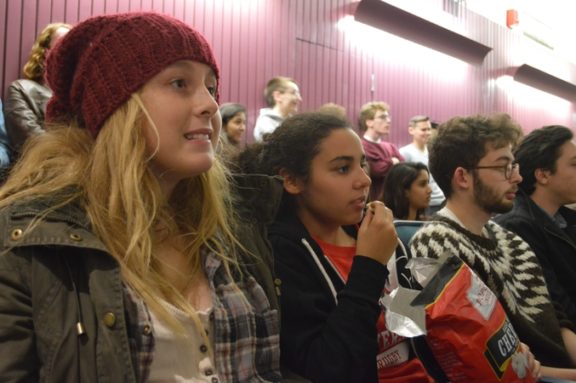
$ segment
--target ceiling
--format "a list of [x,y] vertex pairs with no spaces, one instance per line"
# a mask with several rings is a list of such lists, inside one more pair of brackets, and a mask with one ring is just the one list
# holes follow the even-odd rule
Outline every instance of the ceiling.
[[504,26],[506,22],[506,9],[517,9],[520,29],[526,33],[536,34],[541,38],[554,47],[554,51],[560,55],[576,63],[576,49],[573,43],[573,39],[576,34],[576,24],[573,20],[576,13],[576,1],[572,0],[465,0],[466,7],[473,12],[478,13]]

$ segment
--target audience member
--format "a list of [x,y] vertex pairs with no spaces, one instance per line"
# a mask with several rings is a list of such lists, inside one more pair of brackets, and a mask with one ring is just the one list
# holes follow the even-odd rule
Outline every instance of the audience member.
[[54,23],[46,26],[38,36],[31,50],[29,58],[22,70],[23,78],[16,80],[10,84],[5,107],[7,132],[16,157],[20,155],[22,146],[29,137],[44,132],[44,117],[47,103],[53,93],[45,81],[45,61],[49,52],[56,42],[60,39],[70,30],[71,26],[63,23]]
[[522,180],[511,149],[521,135],[520,127],[506,115],[497,115],[489,118],[481,116],[453,118],[440,126],[438,136],[430,150],[430,170],[447,198],[446,206],[437,213],[436,218],[416,233],[410,245],[413,256],[437,258],[444,254],[457,255],[470,266],[499,299],[519,337],[542,363],[542,374],[565,379],[575,379],[574,359],[567,351],[565,341],[574,335],[570,329],[573,324],[552,304],[538,260],[528,244],[515,234],[501,227],[490,219],[494,213],[503,213],[510,210],[519,184]]
[[222,118],[222,128],[220,136],[220,140],[221,144],[220,153],[222,157],[226,162],[230,162],[242,149],[243,145],[244,134],[246,130],[246,109],[243,105],[235,103],[228,103],[220,105],[220,111]]
[[496,218],[498,223],[519,235],[527,242],[536,254],[543,269],[548,288],[553,300],[558,302],[572,322],[576,324],[576,285],[573,281],[576,277],[576,212],[562,205],[576,203],[576,148],[572,131],[564,126],[549,126],[534,131],[525,137],[514,153],[523,179],[519,185],[520,191],[514,202],[513,210]]
[[248,151],[257,151],[259,155],[250,154],[248,158],[260,158],[260,172],[283,176],[285,192],[282,207],[269,231],[274,254],[276,271],[281,282],[281,357],[284,364],[314,382],[431,382],[418,359],[411,358],[408,341],[386,330],[382,311],[378,304],[388,273],[386,264],[396,248],[397,238],[393,224],[391,211],[378,201],[372,202],[363,218],[371,180],[364,169],[365,156],[359,139],[346,120],[322,113],[306,113],[289,118],[262,144],[251,147]]
[[348,119],[346,111],[346,109],[342,106],[335,103],[327,103],[320,106],[317,111],[321,113],[329,114],[343,119]]
[[256,141],[262,141],[264,135],[272,133],[282,122],[286,118],[296,113],[302,100],[298,84],[291,78],[281,76],[277,76],[269,80],[264,91],[264,95],[268,107],[261,109],[255,125],[253,134]]
[[3,112],[2,102],[0,99],[0,169],[6,169],[10,164],[11,154],[9,142],[6,132],[5,123]]
[[[410,119],[408,130],[413,139],[412,143],[398,149],[406,161],[416,162],[420,162],[428,166],[428,162],[429,152],[427,147],[427,143],[431,134],[431,123],[429,117],[420,115],[419,116],[415,116]],[[426,211],[427,215],[432,216],[440,209],[445,198],[443,193],[432,176],[430,178],[430,186],[432,191],[430,205]]]
[[369,166],[372,183],[370,191],[370,200],[374,200],[380,197],[383,187],[383,182],[388,172],[393,165],[404,160],[397,147],[393,144],[382,140],[390,133],[390,125],[391,121],[388,104],[381,102],[369,102],[362,106],[360,113],[359,124],[360,133],[363,135],[361,140]]
[[429,207],[432,192],[429,182],[429,172],[427,166],[419,162],[405,162],[394,165],[389,172],[384,182],[384,187],[382,200],[387,207],[391,209],[395,218],[405,220],[425,220],[425,210]]
[[[0,192],[2,242],[3,253],[0,259],[0,341],[5,351],[0,359],[0,382],[49,380],[54,382],[125,381],[280,381],[277,310],[270,306],[275,299],[273,281],[258,252],[248,246],[259,234],[248,227],[241,237],[245,222],[235,222],[226,174],[213,154],[222,124],[217,105],[219,73],[211,48],[203,36],[177,19],[153,13],[133,13],[93,17],[77,25],[64,37],[47,60],[47,79],[54,93],[45,113],[51,128],[34,139]],[[262,269],[269,285],[260,285],[251,274]],[[262,194],[275,201],[275,196],[262,190]]]

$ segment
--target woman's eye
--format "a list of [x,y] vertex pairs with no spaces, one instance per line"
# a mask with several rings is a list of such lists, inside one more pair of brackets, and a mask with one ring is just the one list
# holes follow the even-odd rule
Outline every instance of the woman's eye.
[[350,168],[348,165],[340,167],[337,169],[338,173],[344,174],[348,172]]
[[178,89],[181,89],[185,87],[185,81],[182,79],[174,79],[176,80],[172,80],[170,83],[171,86]]
[[207,86],[207,88],[210,94],[214,97],[216,96],[217,88],[217,86]]

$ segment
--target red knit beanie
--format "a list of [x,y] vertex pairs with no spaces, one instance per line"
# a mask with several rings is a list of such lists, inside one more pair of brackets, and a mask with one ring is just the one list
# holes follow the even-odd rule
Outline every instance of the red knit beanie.
[[204,63],[211,67],[218,79],[219,71],[210,46],[202,35],[177,19],[156,13],[125,13],[91,18],[78,24],[59,41],[47,58],[46,71],[48,83],[54,93],[47,106],[46,122],[67,122],[75,118],[96,137],[105,121],[139,89],[149,80],[168,66],[177,61],[186,59]]

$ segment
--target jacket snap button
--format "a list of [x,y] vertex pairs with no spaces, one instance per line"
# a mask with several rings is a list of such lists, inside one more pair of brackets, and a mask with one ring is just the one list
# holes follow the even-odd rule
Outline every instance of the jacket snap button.
[[11,233],[11,239],[15,241],[20,239],[21,238],[23,234],[23,230],[18,228],[19,229],[14,229]]
[[75,233],[71,233],[69,236],[71,240],[79,242],[80,240],[81,242],[83,238],[78,234]]
[[104,324],[109,328],[113,328],[115,324],[116,320],[115,314],[111,312],[109,312],[104,315],[103,320]]
[[147,324],[145,325],[144,325],[143,329],[143,333],[144,335],[148,335],[152,332],[151,330],[151,326]]
[[282,282],[281,279],[277,278],[274,279],[274,284],[278,286],[280,286]]

